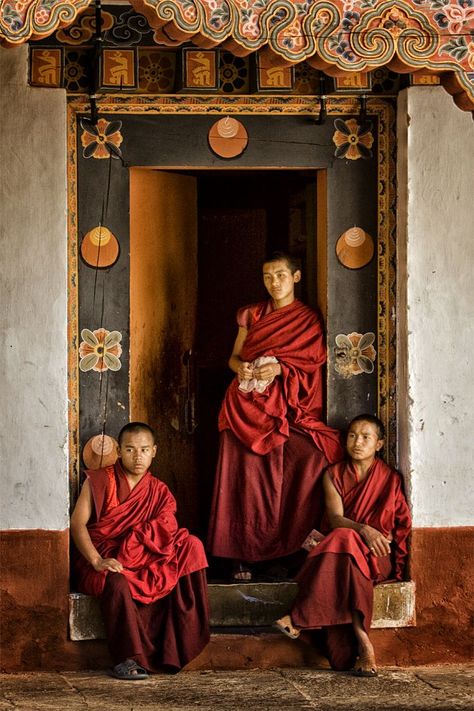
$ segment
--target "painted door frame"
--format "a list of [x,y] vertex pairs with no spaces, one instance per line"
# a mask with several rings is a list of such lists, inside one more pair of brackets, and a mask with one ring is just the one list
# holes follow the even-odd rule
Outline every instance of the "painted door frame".
[[[387,428],[387,458],[396,465],[396,381],[395,377],[396,355],[396,324],[394,316],[396,312],[395,225],[395,114],[393,104],[388,100],[374,98],[369,100],[368,113],[377,117],[377,173],[378,177],[377,232],[377,302],[378,306],[377,349],[377,411]],[[143,116],[158,115],[218,116],[227,113],[241,117],[249,116],[301,116],[313,120],[318,117],[319,106],[313,97],[289,96],[190,96],[180,95],[159,97],[111,95],[101,100],[99,107],[100,114],[119,114]],[[70,485],[74,499],[78,489],[80,468],[78,347],[79,341],[78,257],[79,239],[77,220],[78,214],[77,173],[78,157],[78,116],[87,114],[89,107],[85,97],[70,98],[68,105],[68,250],[69,285],[68,306],[69,351],[68,356]],[[327,122],[339,117],[359,113],[359,103],[357,97],[329,97],[327,104]],[[327,220],[318,218],[318,247],[320,256],[327,242]],[[324,284],[330,255],[326,255],[318,264],[318,284]],[[318,181],[319,195],[324,194],[326,175],[319,164],[306,168],[320,170]],[[203,166],[183,166],[159,164],[154,167],[161,170],[202,168]],[[321,198],[318,202],[318,212],[324,215],[328,205]],[[328,343],[329,366],[328,375],[333,363],[332,345]],[[285,169],[287,166],[259,165],[259,169]],[[318,293],[318,300],[325,311],[324,293]],[[249,170],[248,165],[233,169]]]

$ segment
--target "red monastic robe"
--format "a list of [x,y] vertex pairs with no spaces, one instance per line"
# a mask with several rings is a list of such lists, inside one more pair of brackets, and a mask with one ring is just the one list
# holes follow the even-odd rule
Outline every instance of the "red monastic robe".
[[408,553],[407,543],[411,527],[411,517],[403,491],[402,476],[380,459],[376,459],[364,481],[358,482],[356,469],[350,463],[342,462],[329,468],[328,472],[335,487],[343,500],[344,516],[356,522],[370,525],[392,541],[390,556],[378,557],[371,552],[360,534],[350,528],[335,528],[309,554],[297,578],[299,591],[291,612],[292,621],[298,627],[307,630],[325,628],[327,655],[334,669],[348,669],[354,664],[357,653],[357,645],[352,626],[352,610],[360,611],[365,630],[369,633],[372,615],[373,584],[388,580],[402,580]]
[[178,669],[199,653],[209,640],[207,590],[204,569],[208,566],[202,543],[183,528],[179,528],[176,519],[176,502],[167,486],[148,472],[131,491],[119,460],[114,466],[99,470],[86,472],[93,496],[95,520],[91,520],[88,529],[92,542],[103,558],[117,558],[124,567],[123,573],[98,572],[79,554],[75,560],[75,569],[78,591],[100,597],[111,653],[116,663],[131,657],[152,671],[162,667]]
[[323,390],[322,367],[326,360],[326,350],[321,320],[317,313],[296,299],[289,305],[272,311],[271,302],[259,303],[241,310],[238,315],[238,323],[249,330],[241,354],[241,360],[251,362],[261,356],[275,356],[280,363],[282,372],[262,393],[240,391],[237,376],[228,388],[219,416],[220,445],[209,531],[209,548],[213,555],[251,561],[266,560],[290,554],[299,549],[310,528],[316,524],[321,501],[320,476],[327,463],[337,461],[342,455],[339,433],[323,423]]

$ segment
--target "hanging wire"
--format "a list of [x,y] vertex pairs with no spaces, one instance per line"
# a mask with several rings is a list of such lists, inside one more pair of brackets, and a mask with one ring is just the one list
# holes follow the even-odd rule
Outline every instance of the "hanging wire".
[[[95,270],[93,294],[92,313],[95,314],[95,307],[97,287],[99,269],[101,242],[102,244],[101,231],[106,222],[108,211],[110,193],[111,179],[111,171],[112,159],[110,157],[109,161],[105,193],[102,201],[101,214],[99,225],[99,240]],[[102,314],[100,327],[102,327],[102,323],[103,311]]]
[[[112,162],[112,157],[109,157],[109,161],[104,195],[103,196],[99,226],[97,257],[95,267],[92,308],[92,316],[94,316],[96,309],[97,292],[99,288],[98,283],[100,267],[100,252],[102,244],[102,229],[107,222],[110,197]],[[104,445],[104,438],[107,422],[108,403],[109,377],[108,369],[104,370],[101,369],[99,373],[98,406],[99,417],[101,421],[102,447],[101,458],[100,463],[102,464],[103,451]],[[102,330],[104,326],[105,314],[106,288],[106,282],[105,273],[103,273],[101,284],[101,297],[99,323],[99,329]],[[105,354],[105,349],[100,358],[101,365],[103,365]],[[105,393],[104,390],[104,380],[105,382]],[[102,398],[104,393],[105,399]]]

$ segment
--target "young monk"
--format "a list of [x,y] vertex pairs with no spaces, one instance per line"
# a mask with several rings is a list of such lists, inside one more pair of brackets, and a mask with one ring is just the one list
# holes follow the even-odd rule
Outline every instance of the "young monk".
[[236,376],[227,391],[219,416],[220,444],[208,538],[209,551],[216,556],[234,559],[234,580],[251,580],[250,563],[278,558],[298,551],[322,506],[322,492],[318,486],[324,468],[343,457],[338,433],[323,422],[323,367],[326,361],[326,348],[321,318],[316,312],[295,298],[295,286],[301,279],[301,271],[294,259],[282,253],[274,253],[263,265],[263,282],[269,295],[269,300],[241,308],[237,315],[238,331],[229,363]]
[[184,528],[179,528],[175,516],[177,503],[166,485],[150,473],[149,468],[156,453],[155,434],[146,423],[132,422],[123,427],[118,437],[118,460],[115,465],[86,473],[87,477],[71,518],[71,532],[79,554],[75,562],[78,591],[99,597],[110,650],[115,666],[110,673],[118,679],[135,680],[147,678],[149,671],[177,671],[200,653],[209,640],[207,588],[205,572],[207,562],[201,542]]
[[384,427],[379,419],[370,415],[359,415],[350,424],[347,436],[347,460],[328,468],[324,475],[324,486],[326,506],[326,520],[330,532],[311,550],[297,578],[299,590],[290,614],[276,621],[275,626],[293,639],[299,637],[300,631],[324,628],[326,652],[332,667],[337,670],[352,670],[354,674],[361,676],[377,676],[374,649],[369,637],[372,612],[374,584],[388,580],[402,580],[407,556],[407,541],[411,526],[411,517],[403,491],[402,477],[377,456],[384,443]]

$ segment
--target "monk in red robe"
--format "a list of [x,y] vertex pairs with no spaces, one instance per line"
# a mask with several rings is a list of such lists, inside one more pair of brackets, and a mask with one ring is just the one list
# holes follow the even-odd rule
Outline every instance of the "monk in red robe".
[[209,640],[209,618],[205,570],[207,563],[202,543],[183,528],[179,528],[176,519],[176,502],[166,485],[150,473],[149,468],[156,453],[155,435],[149,425],[134,422],[125,426],[118,436],[119,458],[115,465],[94,471],[89,471],[71,519],[71,532],[79,553],[74,566],[79,591],[99,598],[104,619],[110,652],[115,665],[110,674],[120,679],[134,680],[146,678],[149,671],[166,670],[176,672],[201,652]]
[[411,526],[411,517],[404,494],[402,477],[375,454],[383,447],[384,429],[380,420],[370,415],[360,415],[350,423],[347,438],[347,460],[330,467],[324,475],[324,485],[328,534],[314,545],[297,577],[298,593],[290,613],[276,622],[275,626],[293,639],[299,637],[301,630],[323,629],[323,647],[333,668],[337,670],[349,670],[360,676],[375,676],[377,672],[373,645],[369,637],[372,614],[374,584],[390,580],[403,580],[408,551],[407,544]]
[[263,266],[263,280],[271,300],[241,308],[237,314],[238,332],[228,366],[237,374],[227,391],[219,416],[220,444],[208,538],[209,551],[216,556],[234,559],[234,580],[251,580],[250,563],[283,557],[298,551],[310,528],[315,525],[322,510],[321,474],[327,464],[337,461],[343,456],[338,432],[323,423],[323,367],[326,361],[326,348],[321,318],[316,312],[295,298],[295,284],[301,280],[301,273],[293,258],[276,252]]

